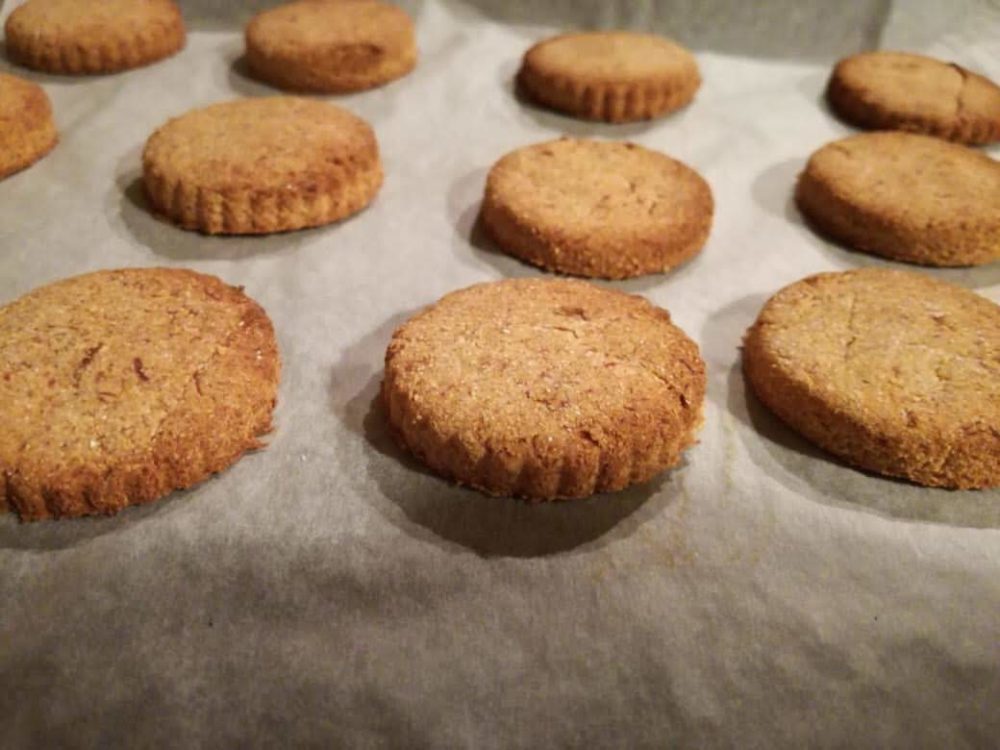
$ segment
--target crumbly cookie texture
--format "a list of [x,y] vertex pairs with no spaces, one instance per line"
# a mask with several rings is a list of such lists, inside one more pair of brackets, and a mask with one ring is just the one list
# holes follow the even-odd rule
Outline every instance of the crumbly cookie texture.
[[440,475],[491,494],[539,500],[579,498],[644,482],[677,463],[700,426],[706,384],[705,367],[695,343],[670,321],[669,313],[640,298],[573,280],[516,279],[477,285],[448,295],[397,329],[387,350],[382,395],[391,428],[401,444]]
[[317,2],[313,0],[299,0],[260,13],[251,20],[245,31],[246,61],[253,74],[261,80],[286,90],[334,93],[357,91],[382,85],[405,75],[416,66],[417,51],[412,20],[401,8],[372,0],[361,2]]
[[109,73],[142,66],[172,55],[184,47],[185,29],[180,12],[172,0],[102,0],[91,2],[76,0],[29,0],[10,14],[5,25],[7,54],[13,62],[40,71],[63,74],[92,74]]
[[43,89],[35,83],[13,76],[0,73],[0,179],[26,168],[41,158],[54,148],[58,141],[58,134],[53,120],[50,102]]
[[261,234],[291,230],[331,223],[358,212],[370,203],[381,186],[383,175],[376,138],[368,123],[343,109],[322,102],[293,97],[239,99],[198,109],[169,121],[148,139],[143,155],[143,174],[145,189],[154,209],[181,227],[211,234]]
[[663,154],[631,143],[605,142],[564,138],[519,149],[498,160],[488,176],[481,214],[483,226],[505,252],[548,270],[580,276],[618,279],[667,271],[699,253],[709,234],[713,212],[713,199],[709,186],[693,169]]
[[691,102],[702,80],[694,57],[688,50],[660,36],[630,32],[617,31],[566,34],[547,39],[531,47],[524,56],[517,81],[525,94],[542,105],[580,118],[618,123],[650,119],[682,108]]
[[856,135],[824,146],[812,155],[796,186],[796,201],[803,214],[818,231],[853,248],[900,261],[933,266],[962,266],[986,264],[1000,259],[1000,163],[979,152],[932,137],[898,132],[882,132]]
[[0,309],[0,499],[0,507],[10,507],[26,520],[115,513],[126,506],[155,500],[175,489],[188,487],[231,465],[243,452],[260,447],[259,436],[269,431],[281,368],[273,328],[264,310],[241,291],[213,277],[185,270],[160,268],[100,271],[43,286]]
[[917,132],[967,144],[983,144],[1000,140],[1000,87],[987,78],[955,64],[915,54],[890,51],[859,53],[839,61],[833,71],[827,87],[827,98],[834,111],[847,122],[866,129],[887,129]]
[[968,290],[910,272],[871,268],[809,277],[781,290],[766,303],[744,340],[743,366],[748,382],[762,402],[784,422],[812,442],[857,467],[928,486],[963,489],[1000,486],[1000,306]]

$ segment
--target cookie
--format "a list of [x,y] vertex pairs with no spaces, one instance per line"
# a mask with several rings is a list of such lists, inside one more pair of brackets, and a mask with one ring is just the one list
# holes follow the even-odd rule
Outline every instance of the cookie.
[[647,481],[678,461],[700,426],[706,385],[705,367],[696,344],[672,323],[667,312],[642,299],[575,280],[516,279],[476,285],[450,294],[401,326],[394,334],[386,354],[382,398],[390,427],[401,445],[442,476],[491,494],[542,500],[579,498]]
[[480,217],[484,228],[504,252],[546,269],[580,276],[619,279],[666,271],[695,255],[706,242],[712,220],[713,200],[709,186],[695,171],[663,154],[632,143],[605,142],[577,139],[561,139],[515,150],[497,161],[488,176]]
[[983,144],[1000,140],[1000,87],[988,79],[954,64],[915,54],[886,51],[860,53],[843,59],[835,66],[827,87],[827,98],[833,110],[848,123],[867,129],[887,129],[917,132],[968,144]]
[[660,36],[619,31],[565,34],[544,40],[530,48],[524,56],[517,79],[520,90],[539,104],[579,118],[617,123],[650,119],[682,108],[691,102],[702,80],[694,57],[688,50]]
[[897,132],[881,132],[858,135],[828,144],[813,154],[798,180],[795,196],[798,207],[817,231],[855,249],[901,261],[932,266],[963,266],[984,264],[1000,259],[1000,163],[980,153],[933,137]]
[[91,2],[76,0],[29,0],[9,14],[5,28],[7,54],[12,61],[29,68],[58,74],[90,74],[109,73],[142,66],[175,54],[185,45],[185,30],[181,14],[172,0],[103,0]]
[[58,136],[52,116],[51,104],[43,89],[35,83],[12,76],[0,73],[0,179],[28,167],[52,150],[58,141]]
[[143,154],[143,178],[146,192],[154,209],[176,225],[210,234],[264,234],[327,224],[354,214],[369,204],[381,186],[383,175],[376,138],[369,124],[347,111],[326,103],[291,97],[241,99],[200,108],[167,122],[148,139]]
[[272,325],[263,309],[241,291],[213,277],[186,270],[161,268],[99,271],[40,287],[0,309],[0,503],[17,511],[24,520],[114,513],[129,505],[148,502],[201,481],[235,462],[244,452],[260,447],[259,436],[269,431],[279,377],[279,359]]
[[351,92],[379,86],[401,77],[416,66],[417,52],[412,21],[403,9],[373,0],[362,2],[318,2],[314,0],[299,0],[260,13],[251,20],[245,32],[247,66],[256,78],[285,90],[336,93]]
[[1000,306],[970,291],[916,273],[872,268],[815,275],[782,289],[768,301],[744,339],[743,365],[746,378],[759,399],[785,423],[815,444],[859,468],[928,486],[952,488],[985,488],[1000,485]]

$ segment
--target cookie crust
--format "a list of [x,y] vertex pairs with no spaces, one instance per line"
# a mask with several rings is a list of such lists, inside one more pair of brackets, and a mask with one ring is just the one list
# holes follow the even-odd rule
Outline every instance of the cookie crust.
[[97,2],[80,2],[76,0],[29,0],[10,14],[5,25],[7,54],[13,62],[40,71],[61,74],[93,74],[110,73],[146,65],[172,55],[185,45],[185,29],[180,12],[172,0],[101,0]]
[[145,189],[154,209],[176,225],[210,234],[263,234],[316,226],[337,221],[359,211],[370,203],[381,186],[383,175],[376,138],[368,123],[343,109],[321,102],[293,97],[274,97],[230,101],[195,110],[167,122],[148,139],[143,155],[143,176]]
[[623,31],[564,34],[544,40],[525,52],[517,78],[521,90],[532,99],[547,107],[579,118],[619,123],[651,119],[682,108],[692,101],[701,81],[696,61],[688,50],[660,36]]
[[13,509],[25,520],[115,513],[126,506],[152,501],[176,489],[188,487],[229,466],[248,450],[262,447],[258,437],[269,431],[281,368],[273,328],[264,310],[241,291],[213,277],[186,270],[161,268],[100,271],[43,286],[0,308],[0,490],[0,505]]
[[389,424],[401,445],[442,476],[491,494],[539,500],[578,498],[642,483],[677,463],[701,424],[706,370],[695,343],[670,322],[670,314],[643,299],[573,280],[516,279],[476,285],[450,294],[398,328],[387,349],[382,394]]
[[481,212],[482,225],[505,252],[542,268],[578,276],[619,279],[667,271],[696,255],[707,241],[714,207],[710,186],[693,169],[663,154],[632,143],[604,142],[576,139],[561,139],[517,149],[500,159],[489,172]]
[[1000,140],[1000,87],[987,78],[955,64],[916,54],[888,51],[859,53],[839,61],[832,72],[827,89],[827,98],[834,111],[847,122],[866,129],[889,129],[922,133],[966,144],[985,144]]
[[996,487],[1000,482],[1000,306],[970,291],[914,273],[872,268],[814,275],[782,289],[769,300],[744,338],[743,365],[746,379],[760,400],[788,426],[819,446],[856,467],[928,486],[962,489]]
[[372,0],[361,2],[317,2],[313,0],[300,0],[258,13],[245,29],[246,61],[254,76],[284,90],[332,93],[343,93],[367,89],[385,84],[409,73],[417,63],[417,50],[412,21],[405,11],[397,7]]
[[898,132],[882,132],[857,135],[826,145],[812,155],[797,184],[795,196],[798,207],[817,231],[856,249],[900,261],[931,266],[965,266],[986,264],[1000,259],[1000,164],[982,153],[932,137]]
[[0,73],[0,180],[29,166],[40,159],[55,147],[58,141],[58,134],[53,120],[50,102],[43,89],[35,83],[13,76]]

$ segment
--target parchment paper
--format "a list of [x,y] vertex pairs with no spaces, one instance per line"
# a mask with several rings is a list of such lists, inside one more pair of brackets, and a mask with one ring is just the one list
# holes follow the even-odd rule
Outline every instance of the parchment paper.
[[[0,747],[86,746],[709,747],[997,747],[1000,729],[1000,493],[931,491],[848,469],[797,438],[747,396],[738,366],[740,337],[770,293],[808,273],[883,263],[823,242],[804,226],[790,199],[793,180],[812,150],[851,131],[828,113],[820,97],[831,63],[840,55],[878,45],[936,53],[1000,79],[1000,6],[995,2],[649,2],[411,2],[422,56],[417,71],[397,83],[363,94],[330,99],[369,119],[380,140],[388,180],[370,210],[337,226],[264,238],[209,238],[175,229],[149,216],[138,183],[141,144],[167,118],[213,101],[274,93],[247,78],[240,63],[242,23],[258,5],[191,1],[183,7],[192,33],[184,53],[151,67],[118,75],[75,79],[7,69],[43,84],[53,102],[63,141],[44,161],[0,183],[0,303],[52,280],[95,269],[126,266],[188,266],[245,286],[275,320],[285,367],[271,446],[191,491],[105,519],[22,525],[10,516],[0,519]],[[486,171],[505,151],[564,133],[630,139],[674,155],[698,169],[711,184],[718,207],[711,238],[700,257],[673,273],[613,285],[664,305],[702,348],[710,373],[706,425],[683,466],[648,486],[581,502],[535,507],[451,487],[398,453],[372,404],[390,331],[416,309],[473,282],[540,273],[496,252],[473,226]],[[651,28],[694,47],[705,82],[693,106],[662,121],[622,126],[587,124],[537,109],[516,99],[510,81],[526,46],[558,29],[587,25]],[[999,298],[1000,264],[972,270],[922,271]]]

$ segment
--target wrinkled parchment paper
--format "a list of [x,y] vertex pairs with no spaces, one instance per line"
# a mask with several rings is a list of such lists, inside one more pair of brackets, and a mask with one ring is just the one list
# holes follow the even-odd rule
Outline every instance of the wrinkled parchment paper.
[[[907,48],[946,57],[1000,79],[1000,5],[984,0],[742,3],[737,0],[616,2],[411,1],[422,57],[415,73],[383,89],[331,99],[370,120],[380,140],[388,179],[370,210],[337,226],[264,238],[209,238],[172,228],[148,214],[138,182],[141,144],[167,118],[213,101],[274,93],[248,78],[240,61],[242,24],[256,7],[192,0],[183,7],[192,34],[184,53],[149,68],[112,76],[79,79],[14,71],[43,85],[53,102],[63,141],[43,162],[0,183],[0,303],[57,278],[106,267],[188,266],[245,286],[275,320],[285,366],[271,446],[200,486],[113,518],[21,525],[11,515],[0,519],[0,747],[130,746],[665,747],[996,747],[1000,727],[1000,493],[929,490],[856,472],[810,447],[748,398],[738,367],[740,336],[771,292],[809,273],[883,263],[824,242],[805,228],[790,199],[793,180],[814,148],[852,131],[828,114],[820,94],[836,57],[867,47]],[[373,405],[385,346],[394,327],[426,303],[470,283],[540,272],[497,253],[473,226],[486,171],[505,151],[563,133],[635,140],[691,163],[710,181],[718,207],[711,239],[700,257],[670,275],[610,284],[662,304],[701,346],[710,374],[705,428],[683,466],[647,486],[575,503],[535,507],[455,489],[395,450]],[[521,53],[534,41],[564,27],[615,25],[659,30],[695,49],[705,81],[693,107],[661,121],[621,126],[582,123],[518,102],[510,83]],[[999,298],[1000,264],[978,269],[922,271]]]

